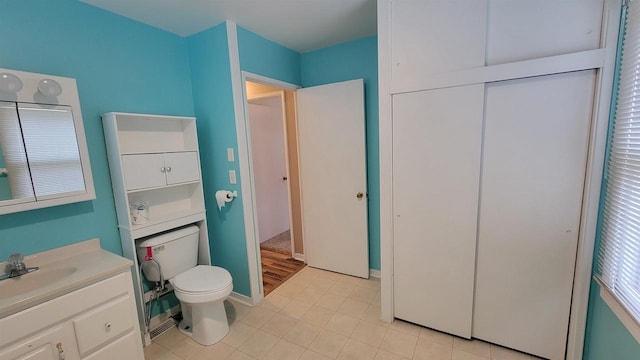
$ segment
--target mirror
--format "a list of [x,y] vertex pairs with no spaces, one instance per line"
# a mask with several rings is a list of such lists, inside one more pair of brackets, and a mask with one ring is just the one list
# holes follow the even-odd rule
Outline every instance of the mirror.
[[16,204],[24,202],[35,201],[35,197],[31,182],[23,140],[18,117],[16,103],[0,102],[0,201],[9,204]]
[[[0,214],[32,209],[94,199],[95,195],[91,173],[76,87],[74,79],[0,69],[0,75],[8,71],[13,75],[12,80],[19,79],[19,86],[0,86],[0,147]],[[58,85],[55,91],[51,91],[51,83]]]

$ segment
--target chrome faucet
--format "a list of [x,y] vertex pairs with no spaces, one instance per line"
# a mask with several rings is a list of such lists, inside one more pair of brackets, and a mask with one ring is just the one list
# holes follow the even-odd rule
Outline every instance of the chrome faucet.
[[39,269],[38,267],[27,267],[24,262],[24,258],[21,254],[17,253],[9,256],[5,269],[5,274],[0,275],[0,280],[11,278],[19,277],[25,274],[35,271]]

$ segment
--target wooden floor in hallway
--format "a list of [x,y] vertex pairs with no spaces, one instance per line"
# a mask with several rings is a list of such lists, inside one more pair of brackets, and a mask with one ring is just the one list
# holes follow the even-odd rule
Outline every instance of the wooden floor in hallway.
[[268,294],[279,286],[296,273],[306,266],[303,262],[292,258],[291,255],[266,249],[261,249],[262,271],[263,278],[264,296],[268,295]]

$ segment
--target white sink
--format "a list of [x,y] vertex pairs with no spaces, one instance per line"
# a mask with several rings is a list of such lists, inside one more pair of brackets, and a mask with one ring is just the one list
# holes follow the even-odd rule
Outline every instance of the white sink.
[[25,274],[19,277],[7,279],[0,281],[0,299],[10,298],[41,288],[54,284],[64,279],[77,271],[77,268],[73,266],[67,267],[43,268],[30,273]]

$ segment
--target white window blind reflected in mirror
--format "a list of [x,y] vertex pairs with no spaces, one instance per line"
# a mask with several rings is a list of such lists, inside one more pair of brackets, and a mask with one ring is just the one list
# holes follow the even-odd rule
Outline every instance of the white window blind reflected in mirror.
[[84,193],[86,191],[71,108],[67,106],[50,106],[19,104],[18,109],[22,131],[33,187],[37,200]]
[[30,175],[17,112],[16,103],[0,102],[0,168],[5,169],[0,176],[0,191],[2,194],[0,200],[13,200],[13,203],[32,201],[35,200],[33,189],[31,182]]

